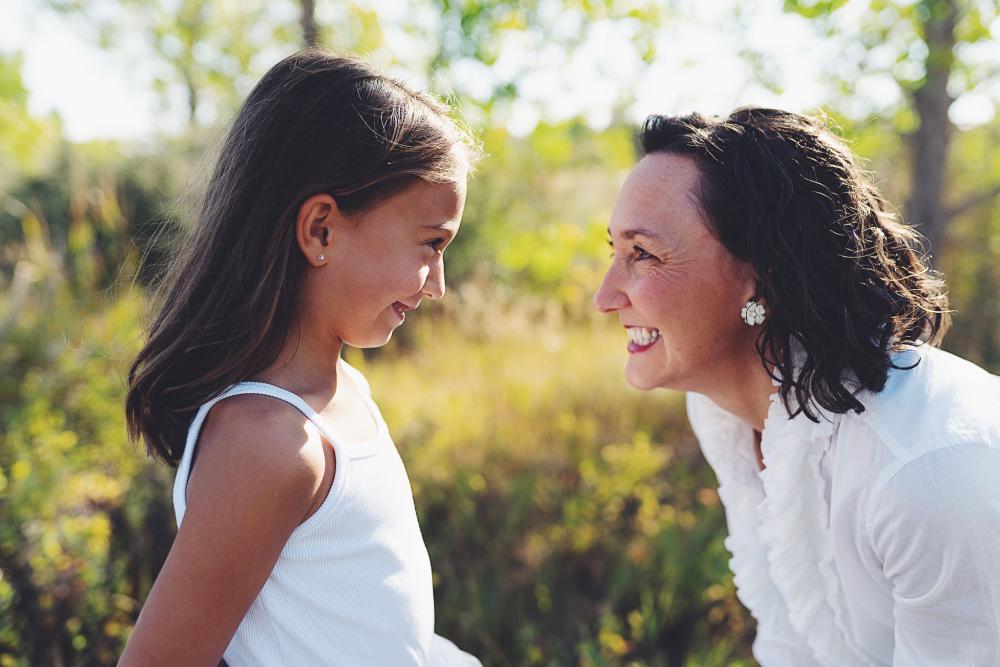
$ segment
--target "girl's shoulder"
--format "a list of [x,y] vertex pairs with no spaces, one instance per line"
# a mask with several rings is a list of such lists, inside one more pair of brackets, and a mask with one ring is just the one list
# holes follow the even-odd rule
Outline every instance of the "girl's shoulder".
[[356,368],[343,359],[340,359],[339,363],[346,373],[357,386],[364,395],[371,397],[371,388],[365,376]]
[[326,467],[326,456],[320,432],[307,416],[291,404],[271,396],[256,394],[237,394],[220,401],[210,409],[198,437],[196,463],[190,472],[189,492],[202,483],[214,484],[249,483],[265,485],[275,491],[286,489],[295,496],[300,496],[307,506],[323,479]]

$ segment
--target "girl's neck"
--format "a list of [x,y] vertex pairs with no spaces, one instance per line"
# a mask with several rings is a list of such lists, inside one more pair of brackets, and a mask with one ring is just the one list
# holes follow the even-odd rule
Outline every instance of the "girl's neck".
[[313,397],[322,404],[332,399],[337,390],[337,365],[340,360],[342,341],[330,334],[313,331],[306,326],[297,326],[291,330],[284,345],[275,362],[256,375],[254,379],[276,385],[289,390],[303,397]]

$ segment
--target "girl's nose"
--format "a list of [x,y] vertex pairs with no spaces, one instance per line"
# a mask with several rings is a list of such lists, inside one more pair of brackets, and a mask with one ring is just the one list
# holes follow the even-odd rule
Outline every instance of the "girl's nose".
[[438,260],[432,264],[422,291],[424,295],[431,299],[441,299],[444,295],[446,290],[443,258],[438,258]]
[[605,275],[592,300],[593,306],[599,311],[603,313],[610,313],[621,309],[625,307],[630,303],[625,293],[614,283],[614,267],[611,267]]

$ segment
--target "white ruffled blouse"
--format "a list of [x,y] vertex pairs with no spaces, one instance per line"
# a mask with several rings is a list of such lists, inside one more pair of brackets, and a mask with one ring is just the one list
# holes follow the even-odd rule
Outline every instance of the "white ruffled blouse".
[[866,410],[860,414],[821,414],[818,425],[801,413],[792,419],[775,393],[760,441],[766,470],[757,469],[751,427],[700,394],[688,393],[688,416],[705,455],[716,474],[730,532],[726,541],[739,597],[758,622],[753,654],[763,667],[849,666],[1000,666],[1000,379],[963,359],[923,345],[894,355],[896,366],[918,365],[910,370],[891,370],[884,391],[858,395]]

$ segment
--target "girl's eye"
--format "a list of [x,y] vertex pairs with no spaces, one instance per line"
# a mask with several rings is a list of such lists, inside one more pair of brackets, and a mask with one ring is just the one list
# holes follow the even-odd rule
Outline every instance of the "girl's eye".
[[610,256],[613,257],[614,255],[614,246],[613,242],[610,238],[608,239],[607,240],[607,244],[611,249]]
[[426,245],[437,251],[441,250],[445,241],[443,238],[436,238],[426,242],[425,246]]

